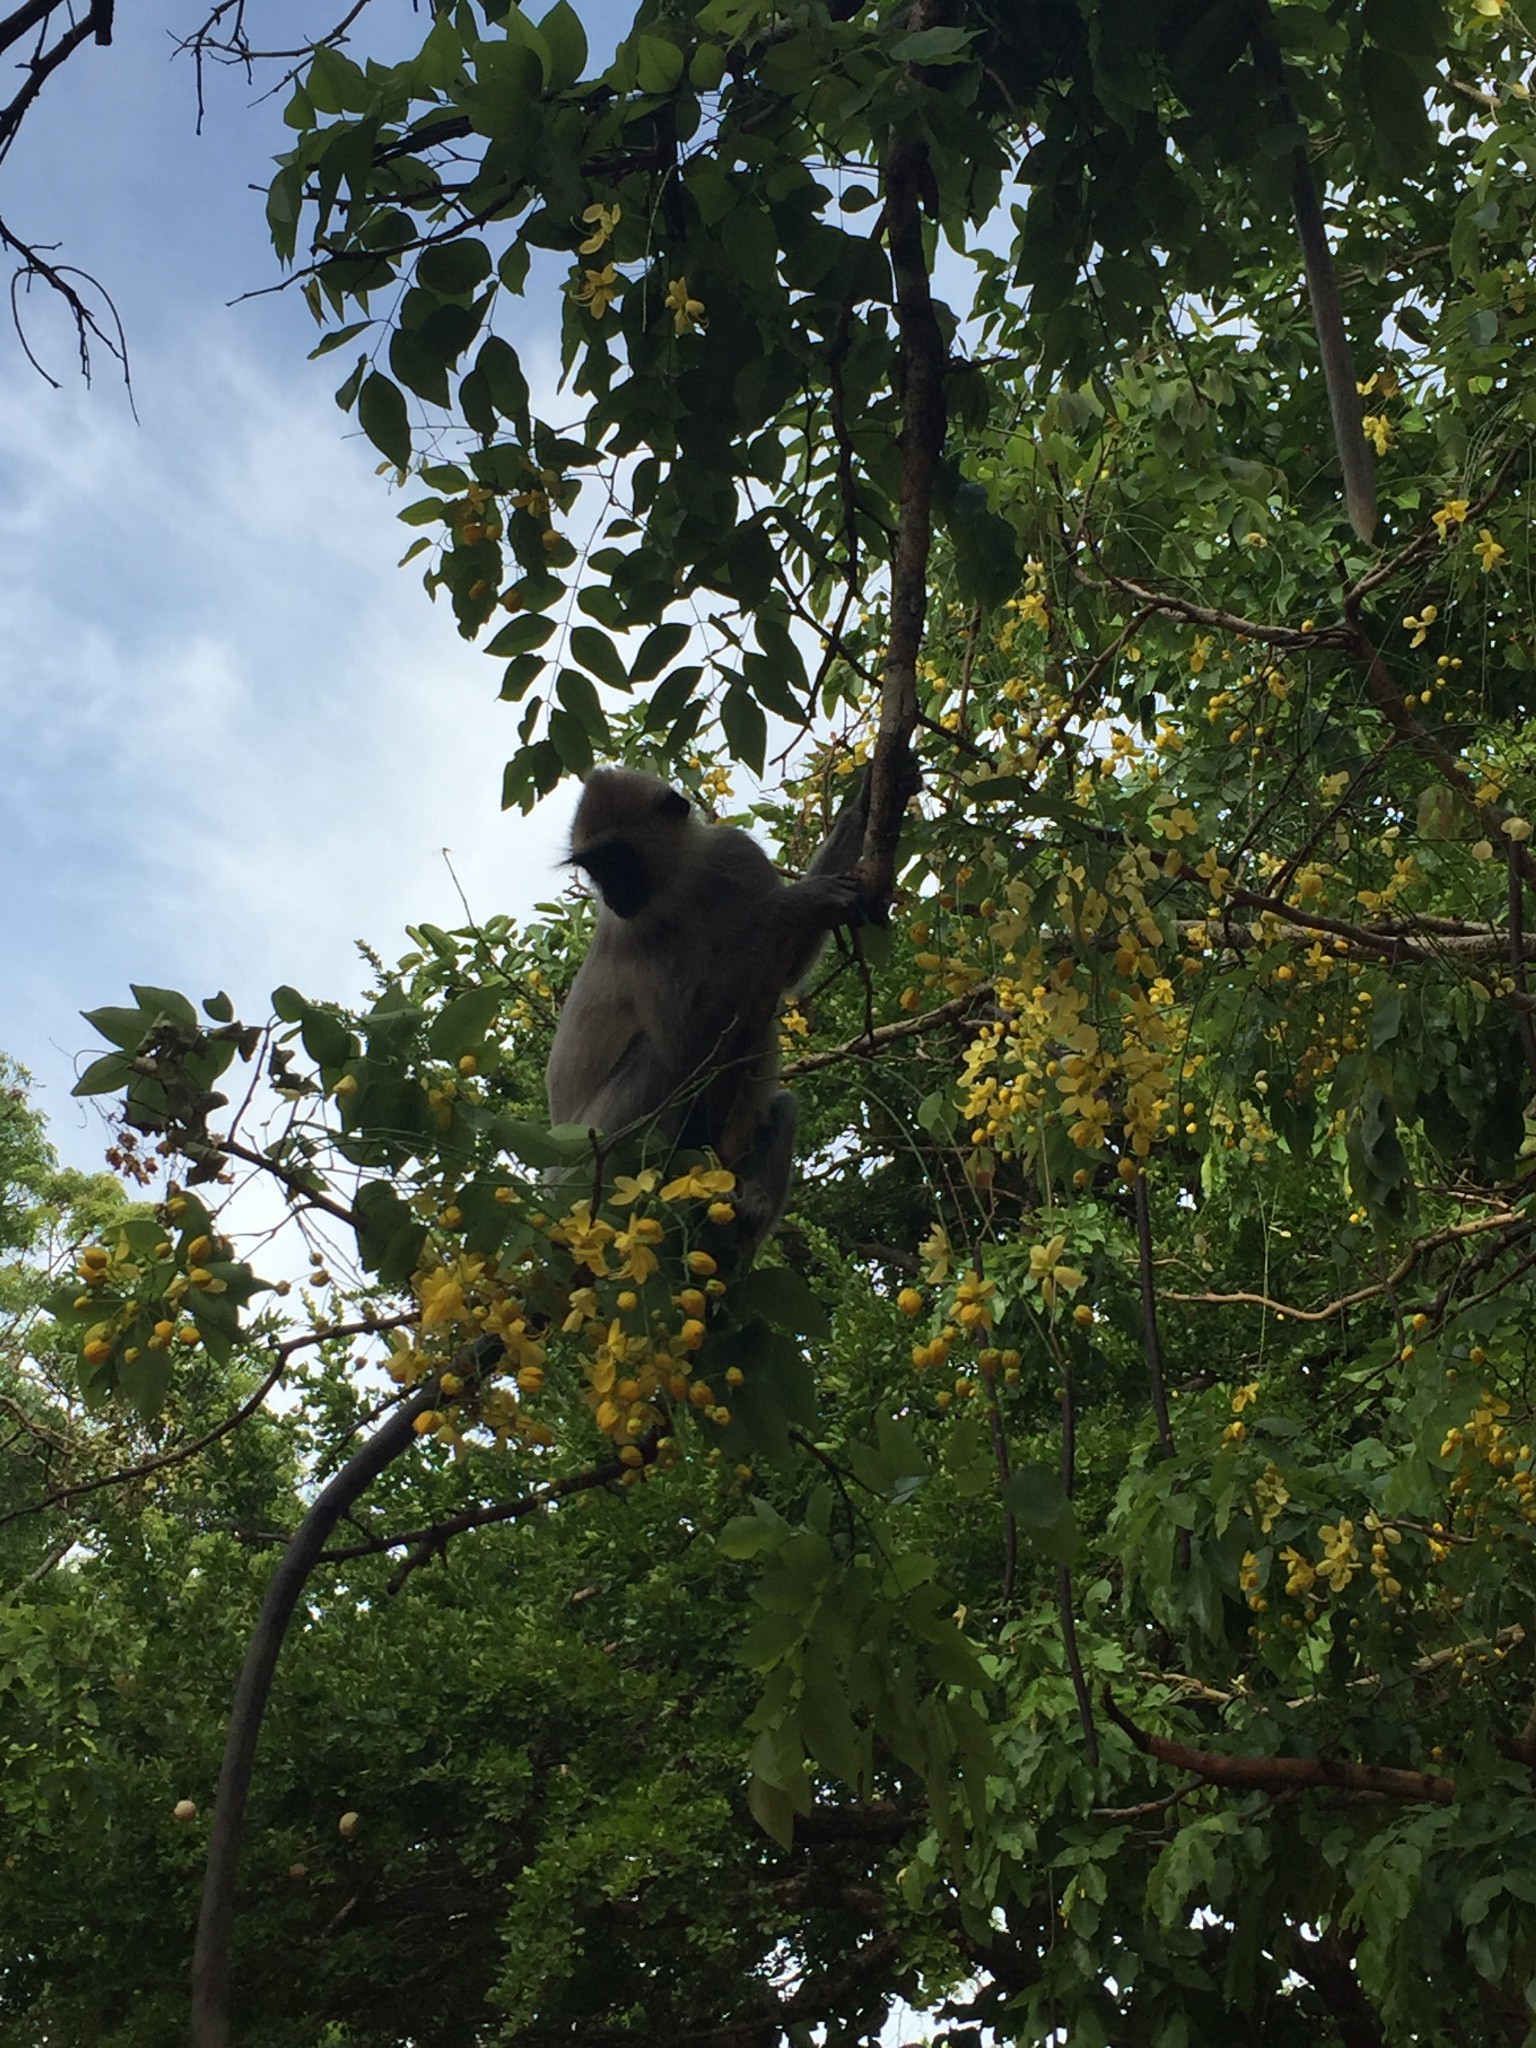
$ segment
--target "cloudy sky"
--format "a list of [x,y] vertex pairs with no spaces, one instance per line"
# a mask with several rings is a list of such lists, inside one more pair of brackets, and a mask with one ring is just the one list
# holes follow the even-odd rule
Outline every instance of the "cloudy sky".
[[[475,913],[524,909],[560,887],[555,865],[568,797],[556,796],[533,821],[499,813],[500,768],[514,746],[513,714],[494,699],[499,667],[458,638],[447,609],[428,602],[417,570],[395,568],[409,540],[372,451],[331,399],[349,359],[305,360],[317,332],[296,293],[228,304],[276,278],[258,191],[284,138],[279,108],[233,71],[210,77],[201,138],[191,64],[173,56],[173,34],[200,18],[179,0],[119,9],[114,45],[82,48],[50,83],[0,170],[0,210],[14,232],[102,279],[129,336],[137,424],[110,360],[84,388],[67,331],[45,305],[23,307],[33,348],[61,383],[51,391],[0,327],[0,1046],[31,1068],[60,1154],[83,1167],[100,1163],[98,1115],[68,1097],[77,1066],[99,1049],[79,1010],[125,999],[130,979],[180,987],[195,998],[227,988],[242,1015],[260,1018],[276,983],[346,998],[362,986],[357,937],[393,958],[408,920],[463,921],[444,848]],[[249,32],[287,47],[332,21],[287,0],[253,0]],[[553,378],[553,323],[532,303],[518,333],[538,399]],[[376,0],[357,28],[359,51],[419,24],[393,0]],[[580,0],[595,52],[629,18],[622,0]]]

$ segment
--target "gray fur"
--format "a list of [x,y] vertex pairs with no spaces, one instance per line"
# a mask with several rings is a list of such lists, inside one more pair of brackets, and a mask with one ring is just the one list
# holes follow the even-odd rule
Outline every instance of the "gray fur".
[[588,1126],[613,1137],[648,1123],[664,1140],[685,1149],[712,1149],[737,1175],[737,1218],[748,1252],[772,1229],[787,1200],[797,1117],[795,1097],[777,1083],[777,1017],[780,998],[808,975],[831,929],[859,921],[859,892],[851,870],[860,853],[868,795],[863,783],[839,815],[804,879],[787,884],[749,834],[705,823],[681,795],[651,775],[620,769],[596,771],[587,779],[573,825],[570,859],[593,880],[602,902],[589,949],[561,1013],[546,1073],[551,1121]]

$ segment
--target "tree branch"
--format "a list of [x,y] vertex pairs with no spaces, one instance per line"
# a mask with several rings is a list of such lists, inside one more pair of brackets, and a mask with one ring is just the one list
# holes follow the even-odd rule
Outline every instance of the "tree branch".
[[1444,1776],[1372,1764],[1325,1758],[1232,1755],[1207,1752],[1140,1730],[1117,1705],[1107,1685],[1100,1696],[1107,1716],[1144,1753],[1210,1783],[1230,1789],[1281,1793],[1315,1787],[1370,1793],[1406,1801],[1451,1805],[1455,1796],[1454,1782]]
[[[922,229],[921,199],[934,177],[925,144],[917,133],[895,129],[889,138],[883,170],[886,219],[900,339],[901,422],[901,493],[891,576],[890,631],[872,769],[869,814],[861,865],[870,903],[885,906],[893,893],[900,822],[912,784],[911,743],[918,716],[916,669],[924,632],[935,473],[947,423],[943,382],[946,352],[932,298]],[[936,0],[914,0],[907,26],[914,33],[932,24]]]
[[1531,1216],[1521,1213],[1505,1213],[1466,1224],[1447,1226],[1413,1245],[1384,1279],[1337,1298],[1319,1309],[1303,1309],[1254,1292],[1219,1293],[1215,1292],[1186,1293],[1165,1289],[1160,1291],[1162,1300],[1186,1305],[1217,1306],[1245,1305],[1263,1308],[1281,1319],[1314,1323],[1328,1322],[1349,1308],[1392,1291],[1406,1278],[1420,1259],[1436,1249],[1459,1240],[1495,1230],[1531,1230],[1536,1225]]
[[[234,1893],[245,1807],[259,1734],[279,1653],[295,1606],[332,1529],[370,1484],[415,1441],[415,1418],[437,1405],[442,1374],[435,1374],[395,1411],[320,1493],[294,1535],[270,1582],[236,1687],[220,1775],[192,1967],[192,2035],[194,2048],[229,2048],[229,1946],[234,1914]],[[477,1346],[471,1345],[455,1357],[453,1369],[467,1379],[477,1375]]]

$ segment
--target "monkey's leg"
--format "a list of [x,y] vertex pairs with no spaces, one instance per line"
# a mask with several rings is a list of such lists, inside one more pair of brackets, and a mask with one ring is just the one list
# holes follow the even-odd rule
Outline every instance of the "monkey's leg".
[[734,1164],[736,1183],[733,1199],[744,1264],[750,1258],[782,1216],[788,1197],[798,1122],[798,1104],[792,1092],[784,1088],[773,1091],[756,1125],[746,1154]]

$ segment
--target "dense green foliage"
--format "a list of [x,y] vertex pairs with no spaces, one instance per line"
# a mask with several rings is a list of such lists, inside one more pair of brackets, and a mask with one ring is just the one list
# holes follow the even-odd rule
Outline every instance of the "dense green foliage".
[[[920,190],[944,361],[917,737],[927,782],[905,825],[897,906],[785,1021],[805,1137],[795,1205],[753,1273],[731,1270],[727,1187],[708,1161],[614,1158],[543,1126],[541,1066],[587,913],[418,933],[357,1012],[284,988],[260,1027],[151,987],[92,1017],[111,1048],[85,1078],[172,1159],[154,1211],[84,1218],[46,1347],[18,1324],[6,1370],[19,1412],[6,1540],[7,1953],[0,2012],[19,2040],[147,2044],[173,2027],[229,1687],[278,1543],[398,1388],[434,1389],[420,1437],[334,1537],[285,1653],[256,1771],[235,1941],[237,2038],[260,2046],[485,2042],[873,2040],[899,1997],[952,2039],[1166,2048],[1217,2040],[1330,2048],[1529,2041],[1536,1952],[1536,1525],[1532,884],[1532,283],[1530,35],[1515,5],[1288,5],[653,6],[596,77],[575,9],[480,11],[465,1],[394,67],[320,50],[296,84],[270,218],[334,345],[362,350],[340,397],[412,490],[403,514],[466,635],[485,633],[518,714],[510,800],[611,753],[669,768],[717,811],[805,719],[798,770],[754,809],[794,865],[895,699],[880,654],[899,626],[925,313],[899,234],[901,179]],[[1289,156],[1308,137],[1337,255],[1381,501],[1370,545],[1345,522],[1290,216]],[[233,1165],[267,1173],[312,1249],[308,1285],[272,1295],[219,1207]],[[560,294],[569,392],[559,426],[538,417],[507,299]],[[258,1057],[270,1085],[231,1125],[219,1087]]]

